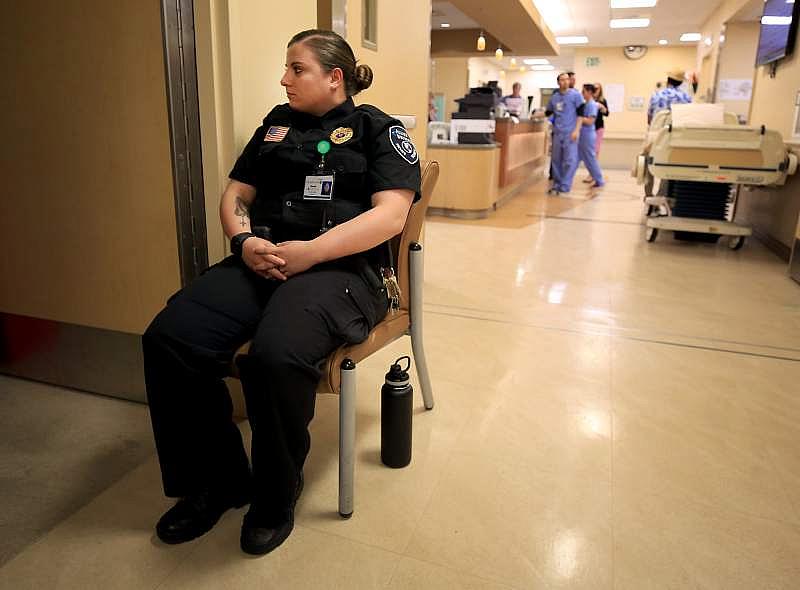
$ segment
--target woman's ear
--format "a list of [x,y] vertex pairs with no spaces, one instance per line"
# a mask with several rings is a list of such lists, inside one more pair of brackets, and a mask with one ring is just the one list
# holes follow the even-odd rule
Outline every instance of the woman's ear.
[[331,89],[334,91],[343,85],[344,80],[343,71],[341,68],[335,67],[330,71]]

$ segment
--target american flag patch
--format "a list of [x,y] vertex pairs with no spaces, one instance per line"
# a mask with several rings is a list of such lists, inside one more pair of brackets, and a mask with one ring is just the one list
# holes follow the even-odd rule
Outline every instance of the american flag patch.
[[290,128],[281,126],[270,126],[264,138],[264,142],[279,142],[283,140],[287,134]]

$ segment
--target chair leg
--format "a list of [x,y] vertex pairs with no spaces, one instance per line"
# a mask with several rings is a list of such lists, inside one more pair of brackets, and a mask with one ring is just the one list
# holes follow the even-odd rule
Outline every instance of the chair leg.
[[422,293],[424,277],[423,258],[423,252],[421,244],[415,242],[410,245],[409,259],[410,279],[409,308],[412,349],[415,363],[421,387],[424,404],[427,410],[431,410],[434,406],[433,394],[424,350],[423,337],[423,310]]
[[343,518],[351,518],[354,507],[354,480],[355,446],[356,394],[356,364],[349,358],[343,360],[340,368],[341,382],[339,401],[339,513]]

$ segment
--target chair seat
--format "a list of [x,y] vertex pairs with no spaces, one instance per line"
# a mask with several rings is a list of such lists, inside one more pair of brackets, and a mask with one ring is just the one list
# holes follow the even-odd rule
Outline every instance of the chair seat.
[[[357,363],[399,338],[407,333],[410,327],[410,317],[407,310],[397,310],[391,312],[371,330],[365,341],[357,344],[341,346],[328,357],[323,373],[317,388],[317,393],[339,393],[341,382],[340,366],[344,359],[348,358]],[[230,376],[239,379],[237,363],[232,362],[230,368]],[[239,349],[235,356],[246,353],[250,345],[249,341]]]
[[410,327],[410,317],[407,310],[397,310],[389,314],[371,330],[366,340],[358,344],[342,346],[329,356],[321,379],[317,389],[317,393],[340,393],[341,377],[340,367],[345,358],[349,358],[356,364],[407,333]]

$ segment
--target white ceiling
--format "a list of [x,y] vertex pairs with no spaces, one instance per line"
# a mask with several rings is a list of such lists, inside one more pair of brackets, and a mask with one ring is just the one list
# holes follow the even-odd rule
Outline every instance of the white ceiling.
[[[620,46],[633,44],[656,45],[659,39],[667,39],[670,44],[681,44],[678,37],[685,32],[699,32],[701,26],[722,0],[659,0],[655,8],[611,10],[608,0],[527,0],[533,2],[549,27],[557,36],[568,35],[585,35],[589,37],[589,46]],[[480,28],[479,24],[469,19],[449,2],[434,1],[431,26],[438,29],[442,22],[449,22],[452,28]],[[643,29],[611,29],[608,22],[612,18],[627,18],[632,17],[650,17],[650,27]]]

